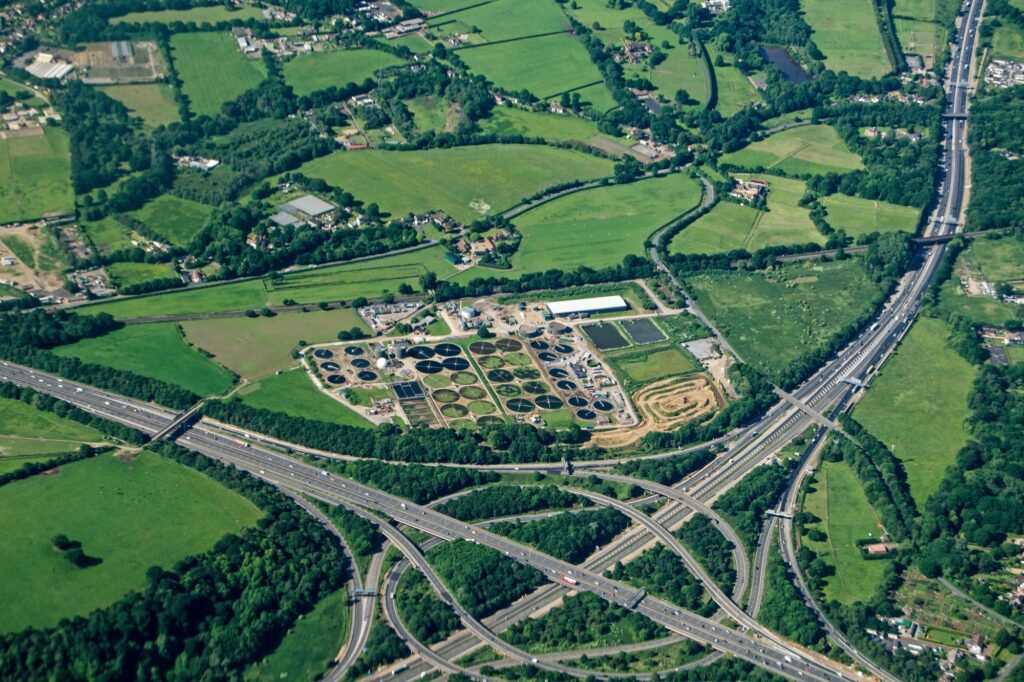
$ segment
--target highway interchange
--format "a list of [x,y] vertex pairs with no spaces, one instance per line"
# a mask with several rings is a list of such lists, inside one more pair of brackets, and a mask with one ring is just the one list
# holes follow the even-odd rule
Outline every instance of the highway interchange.
[[[635,483],[666,499],[666,504],[645,520],[620,503],[614,503],[640,523],[578,567],[496,535],[477,525],[463,523],[432,510],[355,482],[331,475],[279,452],[280,442],[204,420],[180,429],[178,444],[248,471],[288,491],[358,510],[372,510],[445,541],[460,539],[486,545],[537,569],[555,585],[528,597],[510,609],[517,618],[564,595],[567,589],[588,590],[608,600],[634,609],[676,633],[793,679],[827,680],[858,679],[857,672],[789,643],[756,622],[755,616],[760,603],[769,542],[775,539],[806,593],[795,560],[790,521],[772,518],[766,525],[752,567],[735,532],[708,507],[714,499],[828,413],[833,415],[850,405],[873,369],[884,361],[908,329],[946,249],[942,243],[923,246],[914,265],[880,314],[857,338],[757,422],[715,442],[726,450],[709,464],[671,488],[627,477],[597,473],[608,480]],[[696,513],[707,514],[736,547],[737,589],[730,597],[720,591],[700,565],[682,551],[682,558],[738,629],[701,617],[603,576],[603,571],[659,539],[679,554],[681,549],[667,529],[676,527]],[[965,195],[966,135],[970,68],[983,0],[967,0],[948,69],[944,146],[937,208],[925,236],[957,232]],[[99,415],[155,436],[176,420],[176,412],[3,362],[0,378],[59,398]],[[471,617],[454,601],[414,543],[386,523],[379,527],[412,565],[422,571],[443,600],[452,605],[467,630],[431,651],[410,643],[431,667],[453,672],[463,670],[450,661],[484,641],[511,658],[562,671],[565,667],[537,659],[508,645],[489,628]],[[337,680],[363,647],[372,618],[374,600],[357,600],[352,638],[331,678]],[[785,507],[791,510],[799,484],[813,464],[827,427],[820,425],[787,492]],[[830,636],[870,673],[887,680],[895,679],[867,659],[824,621]],[[505,470],[552,469],[551,464],[493,466]],[[609,465],[609,461],[577,462],[578,470]],[[746,612],[738,607],[748,585],[750,590]],[[302,453],[308,449],[287,443],[294,452]],[[374,586],[375,572],[364,585]]]

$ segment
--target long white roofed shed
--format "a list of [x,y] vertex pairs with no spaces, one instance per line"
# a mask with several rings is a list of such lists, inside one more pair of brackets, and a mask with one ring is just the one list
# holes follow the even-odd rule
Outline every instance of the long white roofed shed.
[[568,316],[584,314],[592,314],[628,310],[630,305],[619,295],[549,302],[547,306],[551,314],[555,316]]

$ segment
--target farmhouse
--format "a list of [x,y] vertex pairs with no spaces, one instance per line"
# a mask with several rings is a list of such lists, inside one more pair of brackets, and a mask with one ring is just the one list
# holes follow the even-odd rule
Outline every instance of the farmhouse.
[[743,201],[750,202],[754,202],[765,197],[770,189],[770,185],[767,181],[754,179],[748,180],[737,180],[735,186],[730,192],[730,196]]
[[588,315],[627,310],[629,309],[628,303],[619,295],[549,302],[547,305],[549,312],[554,316],[560,316],[564,317]]

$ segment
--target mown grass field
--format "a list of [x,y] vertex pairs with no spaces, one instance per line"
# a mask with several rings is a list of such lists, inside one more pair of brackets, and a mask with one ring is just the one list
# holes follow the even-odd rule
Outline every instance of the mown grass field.
[[150,83],[148,84],[132,84],[108,86],[99,88],[109,96],[123,103],[133,114],[142,118],[149,129],[179,121],[178,105],[175,101],[172,88],[168,85],[161,83]]
[[[489,45],[461,49],[456,52],[473,72],[483,74],[500,87],[513,91],[525,89],[544,100],[570,90],[601,82],[601,75],[581,43],[569,34],[556,34]],[[603,112],[617,106],[610,92],[602,85],[586,93],[582,100],[590,103],[597,111]]]
[[182,90],[189,99],[191,111],[198,115],[216,115],[224,103],[234,100],[244,92],[257,86],[265,76],[265,68],[260,60],[250,60],[243,56],[230,32],[199,32],[175,34],[171,37],[172,57],[182,82]]
[[826,66],[835,72],[844,71],[863,78],[875,78],[890,72],[892,68],[886,55],[880,32],[870,0],[802,0],[800,4],[806,21],[813,29],[812,38],[825,57]]
[[282,679],[313,680],[329,668],[347,637],[351,612],[348,604],[349,596],[346,589],[341,589],[322,599],[312,611],[299,619],[272,653],[261,661],[247,669],[244,676],[246,680],[262,682],[278,682]]
[[133,247],[132,243],[127,230],[113,218],[108,216],[94,222],[82,221],[79,226],[93,244],[96,249],[102,253],[107,253]]
[[214,5],[181,10],[166,10],[134,12],[110,19],[110,23],[114,25],[122,23],[162,23],[167,24],[177,22],[202,24],[236,20],[263,19],[262,11],[255,7],[243,7],[236,9],[229,9],[221,5]]
[[242,402],[253,407],[281,412],[293,416],[328,422],[369,428],[372,424],[341,403],[323,394],[316,388],[304,369],[294,369],[286,372],[265,378],[256,383],[241,389],[239,393]]
[[103,435],[91,428],[79,423],[36,408],[17,400],[0,398],[0,474],[15,470],[29,461],[25,456],[75,451],[81,443],[97,443],[104,440]]
[[957,453],[970,436],[965,424],[969,415],[968,398],[976,372],[973,367],[945,343],[949,328],[940,320],[923,316],[915,324],[890,361],[883,365],[878,376],[854,410],[853,416],[885,445],[893,448],[895,456],[903,462],[911,493],[919,509],[937,489],[947,469],[955,460]]
[[169,194],[163,194],[149,202],[140,209],[130,214],[173,245],[186,246],[206,225],[213,211],[210,206]]
[[443,256],[442,248],[435,246],[415,251],[346,264],[290,273],[277,280],[259,279],[191,289],[86,306],[79,309],[82,314],[108,312],[120,320],[161,315],[181,315],[256,309],[269,305],[283,305],[285,299],[291,299],[300,304],[315,304],[322,301],[350,301],[358,296],[378,297],[388,292],[395,293],[404,282],[418,289],[418,278],[430,270],[442,278],[454,273],[455,269]]
[[400,152],[374,150],[340,151],[304,164],[299,171],[308,176],[321,178],[330,184],[344,188],[367,203],[376,201],[382,209],[397,217],[412,213],[437,209],[445,211],[458,220],[468,223],[486,214],[500,212],[521,202],[523,198],[553,185],[575,179],[592,179],[611,175],[613,162],[575,151],[532,145],[480,145],[475,146]]
[[332,86],[340,87],[350,83],[361,83],[368,78],[374,78],[377,70],[402,64],[403,60],[389,53],[377,50],[363,49],[353,49],[317,52],[298,55],[284,64],[283,69],[285,80],[293,89],[296,95],[302,96]]
[[[809,243],[824,244],[826,240],[810,219],[808,210],[797,205],[806,188],[802,181],[770,176],[765,178],[771,185],[767,202],[768,211],[763,212],[749,206],[727,201],[720,202],[709,212],[680,231],[673,239],[670,245],[671,251],[689,254],[702,253],[720,253],[742,248],[751,252],[772,245]],[[739,176],[747,179],[754,176]]]
[[84,361],[131,371],[141,375],[172,383],[204,396],[222,394],[230,388],[233,382],[231,375],[224,369],[187,345],[181,336],[174,322],[139,325],[131,325],[99,337],[83,339],[75,343],[58,347],[53,351],[60,355],[78,357]]
[[1017,26],[1004,20],[1000,26],[996,28],[992,38],[991,57],[996,58],[1007,59],[1017,61],[1024,60],[1024,33]]
[[868,309],[877,288],[857,260],[847,260],[830,263],[793,263],[765,272],[721,272],[691,275],[685,281],[701,308],[745,361],[772,376],[807,352],[821,347],[838,332]]
[[115,288],[120,288],[150,281],[178,277],[169,263],[151,263],[115,262],[105,267]]
[[570,270],[581,265],[598,268],[619,264],[627,254],[643,254],[643,241],[659,227],[696,206],[701,200],[701,186],[691,178],[681,173],[666,177],[643,180],[624,185],[613,185],[586,190],[553,200],[516,217],[513,221],[523,236],[520,248],[513,258],[513,271],[503,271],[512,276],[526,272],[539,272],[551,268]]
[[851,170],[862,168],[863,164],[859,156],[849,150],[834,129],[826,125],[810,125],[780,131],[743,149],[724,155],[721,161],[745,168],[775,168],[794,175],[810,174],[841,173]]
[[67,135],[61,128],[45,127],[43,135],[12,137],[0,140],[0,224],[68,213],[74,210],[74,198],[70,180],[70,158]]
[[[512,107],[499,106],[494,108],[490,117],[478,122],[482,132],[503,135],[522,135],[528,137],[541,137],[549,141],[574,141],[587,142],[600,140],[604,144],[610,143],[621,144],[618,140],[599,133],[595,122],[579,117],[529,111]],[[627,148],[623,145],[622,152]]]
[[643,385],[669,376],[688,373],[699,370],[700,366],[694,357],[675,344],[661,344],[639,348],[634,348],[605,355],[616,370],[617,374],[631,390]]
[[189,321],[182,323],[186,338],[197,347],[212,353],[218,362],[243,377],[250,379],[261,377],[295,366],[296,362],[289,355],[301,339],[310,344],[334,340],[339,331],[357,327],[369,332],[353,309],[344,308],[324,311],[314,309],[307,313],[287,313],[269,317],[248,318],[244,317]]
[[1024,240],[1008,237],[997,239],[979,239],[971,241],[963,256],[967,260],[977,269],[985,280],[994,284],[1008,282],[1024,283]]
[[[180,559],[209,549],[220,537],[253,525],[261,514],[252,504],[199,473],[146,451],[127,462],[108,454],[62,467],[59,474],[33,477],[0,488],[0,511],[5,521],[5,531],[0,539],[0,555],[6,579],[0,582],[0,599],[5,605],[0,614],[0,632],[14,632],[29,626],[44,627],[55,625],[61,618],[82,615],[111,604],[129,591],[145,588],[147,570],[155,564],[169,569]],[[103,563],[83,569],[75,567],[51,547],[51,539],[59,533],[79,542],[87,555],[101,559]]]
[[463,3],[464,9],[457,9],[429,23],[431,33],[442,37],[459,33],[472,33],[472,26],[480,30],[470,36],[470,41],[476,43],[488,43],[511,40],[543,34],[570,30],[569,22],[560,10],[557,4],[548,0],[495,0],[486,3],[472,2]]
[[877,515],[867,499],[860,481],[845,462],[821,462],[813,485],[814,491],[805,497],[803,509],[822,519],[821,523],[807,525],[811,528],[819,528],[828,534],[828,540],[816,543],[805,537],[801,540],[835,568],[835,575],[826,578],[825,598],[849,605],[857,601],[866,602],[872,597],[881,581],[890,570],[890,562],[886,560],[863,560],[855,541],[869,537],[880,538],[881,532]]
[[735,67],[732,55],[719,51],[715,45],[709,41],[705,45],[713,65],[720,55],[725,62],[725,66],[713,66],[716,80],[718,100],[715,108],[725,116],[731,116],[750,104],[760,99],[757,92],[746,76]]
[[827,211],[827,221],[834,229],[842,229],[850,236],[855,238],[868,233],[900,231],[915,233],[920,209],[893,204],[888,202],[852,197],[841,194],[833,194],[819,200]]

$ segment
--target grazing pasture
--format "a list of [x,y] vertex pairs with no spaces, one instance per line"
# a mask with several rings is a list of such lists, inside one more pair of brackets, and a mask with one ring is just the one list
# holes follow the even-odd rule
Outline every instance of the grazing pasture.
[[[558,4],[549,0],[495,0],[485,3],[465,3],[470,6],[465,9],[456,9],[435,20],[429,21],[430,31],[440,37],[463,33],[470,33],[470,41],[476,43],[488,43],[520,39],[531,36],[566,31],[570,29],[569,22],[559,8]],[[473,32],[473,27],[479,30]]]
[[872,0],[801,0],[804,17],[813,30],[812,38],[825,57],[826,67],[836,72],[845,71],[852,75],[864,78],[875,78],[889,73],[892,69],[883,45],[882,38],[872,5]]
[[853,259],[828,263],[792,263],[768,271],[750,272],[712,272],[692,275],[686,278],[686,284],[702,309],[744,360],[773,378],[806,353],[821,348],[837,333],[869,309],[879,288],[868,276],[860,262]]
[[724,116],[731,116],[750,104],[760,99],[757,91],[743,73],[736,68],[732,55],[719,51],[713,43],[709,42],[705,45],[713,65],[719,56],[725,61],[725,66],[713,66],[716,80],[718,100],[715,108]]
[[783,130],[740,150],[724,155],[721,161],[745,168],[776,168],[787,173],[797,175],[810,174],[841,173],[864,167],[860,157],[849,150],[834,129],[826,125],[810,125]]
[[267,377],[243,388],[238,393],[243,403],[254,407],[280,412],[296,417],[300,417],[327,422],[369,428],[371,424],[346,406],[330,397],[325,395],[315,386],[305,370],[300,368]]
[[151,263],[115,262],[105,267],[112,283],[118,289],[155,280],[174,278],[179,277],[169,263]]
[[69,213],[74,210],[74,197],[70,180],[70,159],[67,134],[61,128],[45,127],[42,135],[29,135],[0,139],[0,224]]
[[136,116],[142,118],[147,128],[150,129],[180,121],[178,106],[174,99],[174,94],[171,86],[161,83],[147,83],[145,84],[131,84],[107,86],[100,88],[107,95],[121,102]]
[[[180,559],[208,550],[222,536],[254,525],[261,514],[255,506],[196,471],[148,452],[144,452],[127,460],[108,454],[63,466],[56,475],[38,475],[0,488],[0,512],[5,521],[5,531],[0,539],[0,555],[3,559],[5,578],[0,584],[0,597],[5,607],[0,613],[0,633],[14,632],[30,626],[49,628],[65,617],[82,616],[109,605],[130,591],[146,587],[146,571],[154,565],[169,569]],[[86,555],[102,560],[98,565],[78,569],[52,547],[51,539],[59,533],[79,543]]]
[[921,317],[901,343],[894,357],[884,365],[853,413],[855,418],[883,443],[893,449],[895,456],[903,462],[911,494],[920,509],[937,489],[947,468],[954,463],[957,453],[970,437],[965,423],[969,415],[968,400],[976,370],[945,343],[949,330],[944,322],[935,318]]
[[813,491],[804,498],[803,509],[821,519],[821,523],[807,524],[811,528],[818,528],[827,534],[827,540],[815,542],[805,537],[801,540],[822,557],[824,561],[835,568],[835,574],[826,578],[825,597],[849,605],[856,601],[867,602],[891,568],[888,560],[864,560],[856,541],[872,537],[880,539],[881,531],[877,514],[868,501],[860,481],[846,462],[826,462],[822,462],[812,485]]
[[403,60],[389,53],[378,50],[364,49],[351,49],[316,52],[298,55],[284,64],[283,70],[286,83],[292,87],[296,95],[302,96],[332,86],[340,87],[350,83],[360,84],[369,78],[374,78],[378,70],[402,64]]
[[[805,191],[805,185],[802,181],[770,176],[762,178],[770,183],[766,211],[728,201],[722,201],[709,212],[686,227],[674,237],[670,245],[671,251],[689,254],[702,253],[721,253],[743,248],[751,253],[767,246],[810,243],[824,244],[826,240],[810,219],[808,210],[798,204]],[[748,180],[753,176],[737,176]]]
[[916,232],[920,209],[898,205],[883,201],[871,200],[839,194],[832,194],[821,199],[821,203],[827,210],[827,221],[835,229],[841,229],[854,238],[873,232],[883,232],[902,231],[910,233]]
[[130,214],[159,235],[166,241],[178,246],[187,246],[191,241],[206,225],[213,212],[212,208],[203,204],[169,194],[163,194],[149,202],[140,209]]
[[222,394],[232,386],[233,378],[227,371],[187,345],[181,336],[175,323],[166,322],[128,326],[99,337],[83,339],[72,344],[57,347],[54,352],[63,356],[79,358],[83,361],[125,370],[180,386],[203,396]]
[[224,103],[235,100],[244,92],[257,86],[265,77],[265,67],[261,61],[247,59],[240,51],[230,32],[197,32],[176,34],[171,37],[172,56],[182,83],[182,90],[189,99],[191,111],[198,115],[216,115]]
[[461,222],[470,222],[484,215],[500,212],[521,202],[526,197],[553,185],[577,179],[587,180],[611,175],[613,162],[575,151],[532,145],[479,145],[475,146],[397,152],[380,150],[342,151],[310,161],[298,170],[308,176],[321,178],[332,185],[343,188],[365,202],[377,202],[381,209],[397,217],[412,212],[443,210]]

